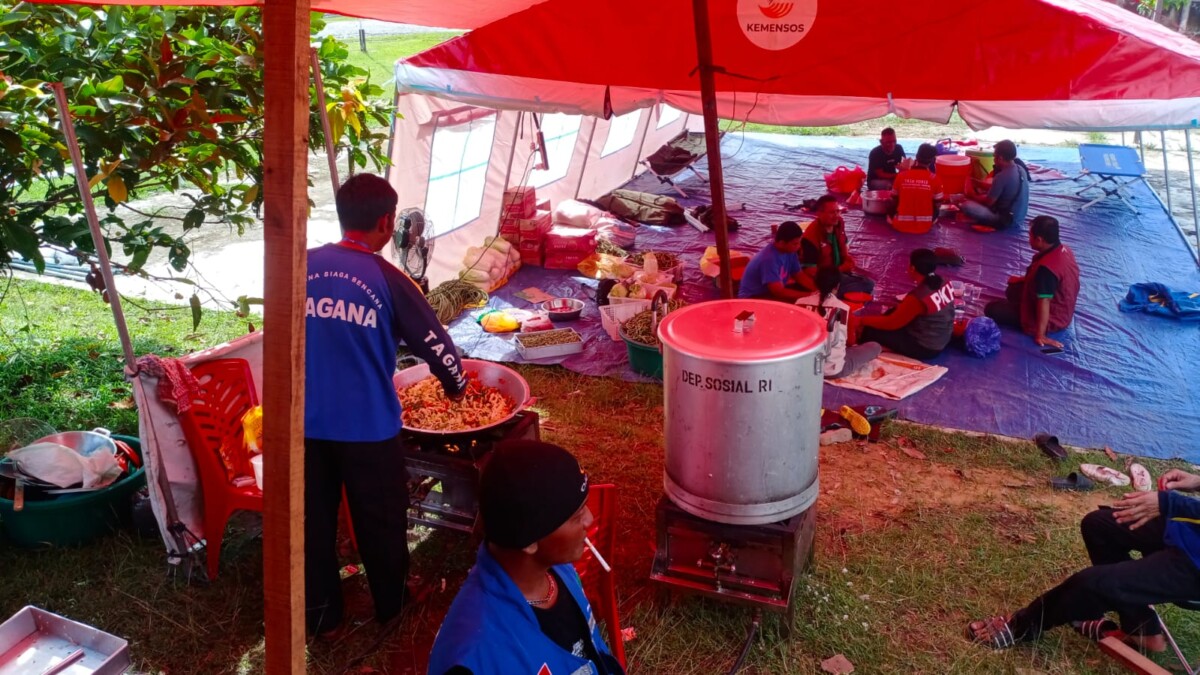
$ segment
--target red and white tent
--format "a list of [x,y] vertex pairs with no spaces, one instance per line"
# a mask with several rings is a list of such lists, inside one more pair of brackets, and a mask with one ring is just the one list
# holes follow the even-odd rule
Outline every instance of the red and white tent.
[[[1087,130],[1196,126],[1200,111],[1200,45],[1157,24],[1101,0],[836,0],[714,0],[709,3],[719,116],[771,124],[832,125],[875,118],[888,114],[946,122],[956,106],[968,125]],[[606,117],[663,102],[690,113],[701,113],[691,0],[612,0],[586,3],[575,0],[552,0],[529,6],[398,64],[398,84],[404,89],[490,108],[574,113]],[[471,17],[485,18],[529,3],[454,3],[455,12],[471,5]],[[328,1],[331,10],[369,7],[370,1]],[[425,17],[450,23],[462,16],[447,9]]]

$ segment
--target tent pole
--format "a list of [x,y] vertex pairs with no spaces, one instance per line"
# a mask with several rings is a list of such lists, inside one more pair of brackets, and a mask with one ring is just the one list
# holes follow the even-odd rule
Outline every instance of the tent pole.
[[[1193,226],[1196,239],[1197,250],[1200,254],[1200,215],[1198,215],[1196,182],[1193,158],[1193,152],[1190,134],[1190,129],[1184,129],[1188,163],[1189,183],[1192,205],[1192,210]],[[1200,265],[1200,257],[1197,257],[1198,265]]]
[[703,111],[711,192],[713,222],[720,264],[720,288],[722,298],[728,299],[733,297],[727,219],[724,192],[717,105],[713,72],[712,45],[708,9],[708,0],[693,0],[693,8]]
[[582,184],[585,175],[589,157],[594,137],[595,129],[598,123],[598,118],[593,118],[592,127],[588,137],[579,177],[574,194],[574,199],[578,199]]
[[304,401],[306,237],[307,201],[306,157],[310,106],[309,81],[310,0],[266,0],[263,12],[265,71],[264,169],[263,174],[265,255],[263,364],[265,437],[272,450],[264,464],[265,499],[263,523],[265,651],[265,670],[268,675],[305,673],[304,495]]
[[651,108],[651,113],[643,131],[636,155],[635,154],[633,165],[630,176],[631,181],[637,176],[638,171],[638,167],[643,158],[644,146],[645,140],[649,133],[651,125],[656,123],[662,103],[660,102]]
[[1169,175],[1168,156],[1166,148],[1166,140],[1165,131],[1160,130],[1160,140],[1161,144],[1164,174],[1164,182],[1167,201],[1167,208],[1168,212],[1172,212],[1172,198],[1170,190]]
[[332,137],[330,123],[327,110],[322,76],[320,70],[320,62],[316,48],[310,48],[311,67],[315,89],[317,94],[318,110],[321,121],[331,181],[335,195],[340,187],[340,182],[336,164],[337,151]]
[[120,296],[116,288],[110,260],[108,256],[105,239],[99,225],[88,179],[77,140],[64,88],[61,83],[50,83],[57,105],[61,126],[72,161],[76,180],[103,277],[110,307],[113,314],[125,361],[124,370],[127,376],[136,375],[137,365],[126,321],[123,312]]
[[1141,159],[1143,166],[1145,166],[1145,152],[1143,140],[1143,135],[1141,131],[1135,132],[1136,139],[1138,146],[1140,159]]

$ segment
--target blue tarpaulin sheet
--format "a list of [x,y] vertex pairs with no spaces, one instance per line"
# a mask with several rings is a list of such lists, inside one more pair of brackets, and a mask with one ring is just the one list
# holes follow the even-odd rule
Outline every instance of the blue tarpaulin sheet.
[[[950,369],[943,379],[899,403],[828,385],[824,388],[825,407],[868,402],[898,407],[902,417],[919,423],[1025,438],[1044,431],[1056,435],[1066,444],[1093,447],[1110,446],[1122,453],[1200,461],[1200,369],[1193,363],[1200,351],[1200,325],[1117,310],[1131,283],[1161,282],[1180,290],[1200,290],[1200,273],[1190,252],[1150,189],[1140,183],[1130,188],[1141,213],[1136,215],[1112,199],[1080,213],[1076,209],[1086,201],[1074,195],[1080,184],[1063,180],[1033,183],[1029,215],[1052,215],[1060,221],[1063,241],[1076,252],[1083,282],[1073,326],[1054,336],[1065,344],[1063,355],[1043,355],[1028,336],[1005,327],[1000,353],[980,360],[953,346],[932,362]],[[864,139],[746,135],[728,135],[723,142],[727,205],[743,226],[730,236],[730,248],[752,254],[769,243],[771,223],[812,218],[783,209],[824,192],[823,174],[840,165],[863,165],[874,142]],[[1007,276],[1023,274],[1032,256],[1025,229],[984,235],[947,220],[925,235],[899,234],[882,220],[852,209],[844,214],[851,246],[860,267],[877,281],[876,298],[885,302],[911,289],[906,274],[910,249],[943,246],[959,250],[967,265],[941,269],[944,277],[979,285],[984,291],[971,312],[980,314],[986,301],[1003,297]],[[693,302],[718,297],[713,282],[699,273],[698,260],[716,238],[687,226],[672,228],[642,226],[636,250],[665,250],[679,254],[686,264],[682,297]],[[570,324],[585,337],[583,353],[548,361],[582,373],[640,380],[628,367],[624,343],[612,341],[602,328],[596,304],[588,302],[582,318]],[[592,298],[596,283],[568,273],[526,266],[490,299],[491,307],[533,307],[512,294],[529,286],[556,296]],[[497,361],[521,360],[509,337],[484,334],[468,314],[450,328],[455,341],[469,356]],[[1023,147],[1022,159],[1074,176],[1080,171],[1076,149]],[[680,183],[692,198],[679,200],[686,206],[709,203],[708,184],[695,178]],[[646,174],[629,183],[629,189],[666,194],[671,190]],[[918,142],[902,141],[911,156]]]

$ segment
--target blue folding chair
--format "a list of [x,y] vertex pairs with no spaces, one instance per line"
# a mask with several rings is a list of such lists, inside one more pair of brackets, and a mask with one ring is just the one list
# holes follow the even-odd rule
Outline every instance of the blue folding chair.
[[1090,184],[1075,193],[1079,196],[1090,190],[1099,190],[1103,193],[1078,209],[1081,211],[1109,197],[1115,196],[1137,215],[1138,211],[1131,201],[1132,197],[1128,190],[1129,186],[1138,182],[1144,182],[1145,169],[1137,150],[1128,146],[1096,144],[1079,144],[1079,150],[1082,172],[1074,180],[1091,180]]

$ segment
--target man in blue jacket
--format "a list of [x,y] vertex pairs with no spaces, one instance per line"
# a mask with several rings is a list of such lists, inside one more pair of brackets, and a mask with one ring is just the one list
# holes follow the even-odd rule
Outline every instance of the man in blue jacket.
[[560,447],[538,441],[512,441],[497,446],[480,477],[480,509],[485,537],[475,564],[451,606],[435,640],[428,671],[429,675],[624,675],[624,671],[605,645],[573,565],[584,553],[586,532],[594,520],[586,505],[589,479],[572,455]]
[[[1035,640],[1046,630],[1068,623],[1087,638],[1098,640],[1110,634],[1123,634],[1128,641],[1148,651],[1162,651],[1166,647],[1161,628],[1149,604],[1200,600],[1200,499],[1183,495],[1179,491],[1200,491],[1200,477],[1174,468],[1160,478],[1160,492],[1132,492],[1109,508],[1104,506],[1084,517],[1080,530],[1093,565],[1077,573],[1010,616],[998,616],[969,623],[966,634],[972,641],[1002,650],[1018,642]],[[1105,617],[1108,611],[1116,611],[1120,618],[1120,626]],[[1134,560],[1130,555],[1131,550],[1141,551],[1142,557]]]
[[465,389],[465,377],[456,349],[414,281],[376,254],[393,238],[398,196],[384,178],[362,173],[348,180],[336,193],[336,204],[343,240],[308,251],[306,286],[305,429],[305,564],[307,621],[310,634],[331,634],[341,625],[343,608],[336,550],[337,513],[344,486],[359,550],[366,568],[377,620],[389,628],[402,609],[409,562],[407,543],[407,476],[400,442],[401,408],[393,383],[398,345],[402,339],[415,354],[427,361],[449,398],[458,398]]

